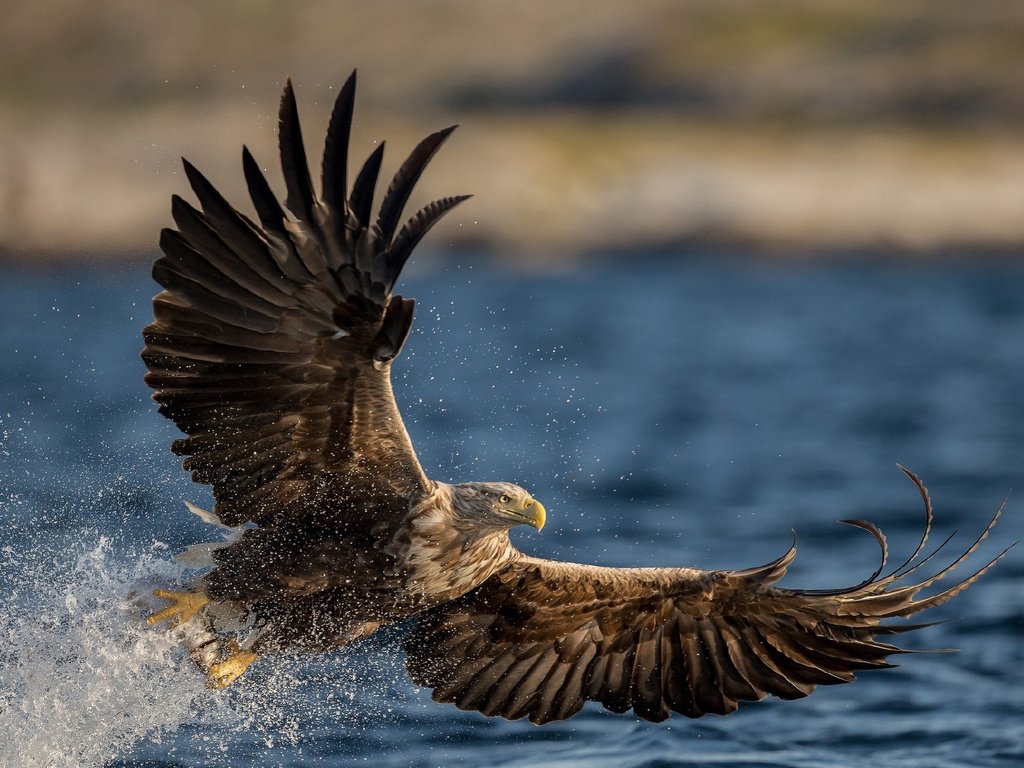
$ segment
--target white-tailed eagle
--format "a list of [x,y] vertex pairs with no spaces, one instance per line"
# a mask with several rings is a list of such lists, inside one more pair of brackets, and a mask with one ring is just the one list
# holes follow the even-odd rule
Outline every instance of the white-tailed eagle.
[[[165,288],[154,300],[154,322],[144,329],[146,378],[163,413],[188,436],[172,444],[196,482],[213,486],[215,520],[237,531],[231,541],[210,549],[212,567],[182,592],[157,591],[171,603],[149,621],[173,620],[214,686],[230,684],[258,656],[283,649],[332,650],[403,619],[414,622],[403,646],[413,681],[433,690],[433,699],[484,713],[540,723],[571,717],[587,700],[655,722],[677,712],[690,717],[733,712],[740,701],[807,696],[817,685],[852,681],[857,670],[883,668],[899,647],[878,640],[916,627],[883,623],[939,605],[970,585],[994,560],[944,591],[917,596],[963,561],[992,528],[999,512],[969,550],[931,577],[916,578],[932,517],[927,491],[909,471],[925,503],[926,523],[920,545],[902,566],[845,590],[799,590],[777,587],[796,549],[767,565],[741,570],[677,568],[609,568],[542,560],[513,548],[507,531],[520,523],[542,529],[546,509],[520,486],[497,482],[444,483],[429,479],[419,464],[392,394],[389,371],[411,332],[414,301],[392,292],[401,270],[417,243],[441,217],[467,198],[450,196],[428,204],[402,225],[403,209],[424,168],[454,128],[424,138],[397,170],[375,215],[373,199],[384,147],[382,142],[350,179],[347,158],[355,91],[354,73],[341,89],[327,131],[319,195],[311,182],[291,83],[285,87],[280,110],[280,151],[287,196],[281,205],[248,150],[241,156],[256,219],[238,212],[186,161],[185,171],[201,209],[175,195],[171,210],[177,228],[163,230],[153,276]],[[851,521],[877,538],[885,557],[885,538],[872,523]]]

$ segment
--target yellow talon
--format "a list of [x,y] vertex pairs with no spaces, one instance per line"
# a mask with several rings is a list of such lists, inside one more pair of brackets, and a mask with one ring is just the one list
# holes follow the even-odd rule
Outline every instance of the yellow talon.
[[191,620],[209,601],[204,593],[184,592],[175,592],[161,589],[157,589],[152,593],[157,597],[171,601],[171,605],[149,616],[147,620],[149,624],[154,625],[170,618],[172,627],[176,627]]
[[250,651],[238,650],[237,644],[235,643],[224,661],[212,665],[208,672],[209,680],[208,685],[213,688],[222,689],[229,685],[247,670],[248,666],[257,659],[257,654]]

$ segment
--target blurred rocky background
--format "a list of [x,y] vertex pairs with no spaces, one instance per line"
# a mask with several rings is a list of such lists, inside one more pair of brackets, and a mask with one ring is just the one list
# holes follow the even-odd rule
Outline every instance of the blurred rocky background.
[[520,3],[462,0],[280,3],[263,1],[144,3],[137,0],[41,0],[35,3],[5,2],[0,30],[0,256],[10,261],[149,257],[168,216],[171,193],[189,194],[178,156],[188,156],[242,211],[249,211],[240,164],[240,146],[247,143],[281,189],[275,153],[277,99],[286,75],[294,78],[313,169],[319,164],[321,137],[336,89],[356,66],[361,74],[352,160],[359,163],[380,139],[388,139],[387,172],[425,133],[456,121],[463,124],[426,175],[414,204],[442,194],[475,193],[429,242],[433,249],[469,246],[512,260],[538,263],[607,254],[713,245],[790,258],[887,252],[928,258],[956,252],[1015,254],[1024,246],[1024,3],[1013,0],[636,0],[552,0]]

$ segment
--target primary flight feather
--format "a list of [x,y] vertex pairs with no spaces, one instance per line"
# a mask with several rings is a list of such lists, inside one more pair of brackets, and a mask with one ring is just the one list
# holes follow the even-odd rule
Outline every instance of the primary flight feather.
[[[650,720],[734,711],[739,701],[807,696],[818,684],[850,682],[857,670],[885,667],[899,648],[878,639],[917,627],[882,624],[939,605],[972,583],[995,559],[945,591],[917,596],[967,558],[993,527],[999,512],[968,551],[931,577],[904,582],[917,569],[933,518],[926,488],[908,471],[924,502],[927,523],[920,544],[906,563],[883,577],[881,567],[865,582],[846,590],[796,590],[777,587],[796,550],[764,566],[738,571],[679,568],[616,569],[532,559],[511,546],[507,531],[518,524],[544,527],[546,509],[519,486],[501,482],[448,484],[428,479],[417,459],[392,393],[389,372],[409,336],[415,302],[392,292],[402,268],[422,236],[466,196],[437,199],[399,226],[412,189],[454,127],[431,134],[414,149],[392,178],[374,218],[373,197],[383,158],[383,142],[349,180],[348,153],[356,80],[354,72],[339,93],[327,132],[319,196],[312,185],[291,82],[282,96],[279,131],[286,199],[282,207],[249,151],[243,148],[243,169],[259,224],[234,209],[187,160],[184,169],[201,209],[175,195],[171,210],[177,229],[164,229],[153,277],[162,285],[142,353],[160,410],[187,435],[172,445],[196,481],[214,488],[213,518],[234,531],[230,541],[191,553],[211,556],[210,568],[183,592],[156,591],[171,604],[149,618],[152,624],[171,618],[192,655],[217,687],[230,684],[260,655],[288,649],[331,650],[412,616],[415,624],[404,643],[409,673],[438,700],[481,713],[542,723],[573,716],[587,700]],[[886,559],[885,537],[867,521],[847,521],[875,535]]]

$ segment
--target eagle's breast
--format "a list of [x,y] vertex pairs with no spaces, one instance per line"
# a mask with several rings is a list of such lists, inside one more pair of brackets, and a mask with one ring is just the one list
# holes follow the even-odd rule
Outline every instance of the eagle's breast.
[[453,508],[453,497],[450,486],[437,482],[434,490],[412,505],[403,527],[386,546],[387,552],[396,559],[399,572],[403,574],[405,591],[416,596],[420,606],[426,608],[454,599],[477,587],[519,555],[510,543],[506,530],[484,532],[472,526],[466,526]]

